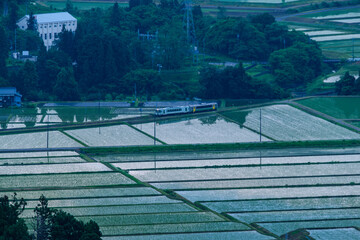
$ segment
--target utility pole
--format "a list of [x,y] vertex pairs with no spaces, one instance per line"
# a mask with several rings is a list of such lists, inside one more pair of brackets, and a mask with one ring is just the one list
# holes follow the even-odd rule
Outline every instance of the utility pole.
[[14,50],[16,54],[17,51],[17,42],[16,44],[17,40],[17,36],[16,27],[14,31],[15,31],[14,45]]
[[154,145],[156,145],[156,116],[154,113]]
[[185,11],[183,20],[183,24],[184,28],[186,31],[187,42],[190,44],[191,50],[190,48],[191,53],[193,56],[193,62],[197,61],[198,59],[197,57],[198,53],[196,36],[194,23],[192,11],[192,4],[191,0],[185,0],[184,2],[185,6],[184,11]]
[[[98,112],[99,120],[99,122],[101,118],[100,113],[100,94],[99,96],[98,108]],[[101,128],[99,124],[99,134],[101,134]]]
[[352,40],[352,53],[353,61],[355,61],[354,50],[354,37]]
[[50,115],[48,115],[47,124],[47,150],[49,147],[49,121]]
[[260,127],[260,142],[262,142],[262,110],[260,107],[260,113],[259,111],[260,115],[259,113]]

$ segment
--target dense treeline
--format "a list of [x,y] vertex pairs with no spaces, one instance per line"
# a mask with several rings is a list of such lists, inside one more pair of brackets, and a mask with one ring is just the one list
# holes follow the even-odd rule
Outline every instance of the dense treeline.
[[204,68],[201,74],[200,82],[203,87],[203,95],[208,98],[214,99],[219,98],[233,98],[235,99],[240,97],[250,99],[255,99],[260,98],[265,99],[282,98],[287,96],[286,92],[282,89],[276,85],[272,85],[266,82],[255,79],[249,76],[245,71],[241,63],[238,67],[228,67],[223,70],[220,70],[214,67],[210,67]]
[[[199,96],[209,98],[225,97],[236,98],[258,98],[262,97],[282,98],[286,89],[297,87],[310,81],[321,73],[321,52],[316,44],[302,33],[291,31],[275,22],[274,16],[264,14],[247,18],[221,18],[204,17],[199,6],[192,8],[197,36],[197,47],[206,53],[216,53],[240,60],[261,61],[269,61],[275,80],[271,82],[256,80],[247,75],[241,65],[235,68],[214,69],[205,63],[200,72],[201,91],[191,94],[175,83],[170,83],[159,74],[160,70],[176,70],[188,65],[192,61],[191,50],[195,48],[187,42],[183,21],[184,6],[173,0],[162,0],[158,6],[147,0],[130,0],[128,9],[120,8],[117,3],[107,10],[95,9],[87,11],[78,11],[72,8],[71,4],[67,4],[67,10],[79,18],[76,34],[63,30],[56,45],[47,52],[35,30],[18,31],[16,45],[18,50],[29,50],[38,54],[38,62],[27,62],[20,67],[7,70],[5,64],[9,48],[14,49],[12,32],[16,29],[17,3],[8,6],[12,13],[2,18],[4,29],[0,28],[0,86],[12,85],[17,87],[27,100],[75,100],[122,99],[130,95],[144,96],[148,99],[155,98],[169,99]],[[146,36],[138,36],[139,32]]]
[[0,239],[4,239],[29,240],[33,239],[44,240],[61,240],[65,239],[70,240],[101,240],[102,233],[100,232],[99,227],[96,222],[90,220],[90,221],[84,224],[83,222],[76,219],[72,215],[61,210],[53,209],[48,207],[48,200],[42,195],[39,199],[39,203],[34,210],[34,216],[32,220],[33,232],[30,236],[28,231],[28,227],[20,216],[20,214],[25,210],[26,202],[22,199],[17,199],[15,194],[11,201],[7,195],[0,197]]
[[360,76],[355,77],[355,76],[350,75],[348,71],[340,78],[340,80],[335,83],[335,89],[337,94],[342,95],[359,95],[360,93]]

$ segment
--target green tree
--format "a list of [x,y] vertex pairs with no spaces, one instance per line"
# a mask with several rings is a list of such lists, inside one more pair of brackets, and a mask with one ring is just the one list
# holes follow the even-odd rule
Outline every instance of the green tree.
[[41,195],[39,199],[39,203],[34,210],[35,214],[34,220],[35,224],[34,232],[35,232],[36,239],[41,240],[47,240],[49,237],[51,225],[51,222],[50,222],[53,211],[48,206],[48,201],[45,197],[44,195]]
[[83,222],[81,222],[75,219],[72,215],[61,210],[59,211],[55,211],[53,215],[54,216],[51,216],[50,239],[53,240],[60,240],[64,239],[71,240],[79,240],[83,234],[84,232],[84,226]]
[[39,77],[39,88],[49,93],[51,93],[56,83],[57,77],[61,69],[57,62],[51,59],[47,60],[46,60],[44,64],[40,65],[39,66],[39,71],[38,69]]
[[18,14],[17,13],[19,8],[15,1],[11,1],[9,5],[9,14],[6,19],[7,27],[10,31],[14,31],[17,27],[16,23],[17,23],[18,18]]
[[20,30],[21,31],[17,31],[16,42],[17,47],[17,51],[24,51],[24,50],[33,52],[37,53],[37,52],[43,45],[42,39],[39,36],[38,32],[36,31],[32,31],[28,30],[24,31]]
[[11,202],[7,196],[0,197],[0,239],[4,239],[29,240],[31,239],[27,231],[28,230],[24,220],[20,219],[19,216],[23,211],[25,207],[26,203],[23,199],[18,200],[15,193]]
[[238,67],[228,67],[222,70],[211,66],[203,68],[200,73],[200,83],[203,88],[203,97],[213,99],[218,98],[242,99],[246,98],[251,99],[264,98],[268,99],[279,98],[285,97],[287,95],[275,84],[271,85],[266,82],[254,79],[246,73],[241,63]]
[[19,80],[16,87],[22,92],[26,99],[31,100],[37,100],[38,98],[39,91],[38,86],[38,82],[39,80],[38,75],[35,64],[32,62],[27,60],[24,65],[20,70],[18,78]]
[[322,56],[321,51],[316,44],[311,42],[307,44],[298,42],[290,47],[276,51],[272,53],[269,59],[269,63],[274,74],[276,82],[281,86],[286,88],[290,88],[305,84],[310,82],[320,75],[322,71]]
[[356,83],[355,77],[350,75],[348,71],[347,71],[341,79],[335,83],[335,87],[337,94],[342,95],[350,95],[357,94]]
[[68,30],[67,31],[64,25],[63,26],[62,31],[63,32],[59,33],[59,38],[56,44],[56,45],[58,48],[60,50],[68,54],[69,56],[74,57],[75,53],[75,49],[74,34],[72,31]]
[[121,89],[123,89],[123,94],[134,94],[136,89],[138,95],[142,95],[151,96],[156,95],[163,90],[163,82],[158,72],[153,70],[143,69],[138,69],[130,72],[124,76],[121,80],[119,84]]
[[5,30],[1,25],[0,28],[0,77],[5,78],[6,80],[7,76],[6,60],[8,57],[8,41],[6,35]]
[[161,63],[165,69],[178,69],[183,65],[185,57],[190,53],[190,46],[186,43],[184,34],[181,27],[181,23],[178,21],[173,21],[168,25],[166,24],[161,30],[159,36],[159,41],[160,47],[157,51],[159,57],[155,59],[156,63]]
[[217,19],[226,19],[226,8],[222,7],[218,7]]
[[240,19],[228,18],[226,19],[222,19],[218,21],[214,24],[209,27],[206,34],[207,47],[220,53],[239,59],[264,60],[268,58],[269,54],[269,48],[266,41],[264,33],[257,30],[250,22],[245,19]]
[[71,1],[72,0],[68,0],[66,1],[66,5],[65,9],[67,12],[71,12],[73,9],[73,5]]
[[109,25],[112,27],[120,27],[121,15],[118,3],[116,1],[114,5],[113,5],[110,17]]
[[56,83],[53,91],[56,96],[59,100],[65,100],[69,101],[78,100],[79,98],[78,87],[77,83],[74,78],[73,72],[71,69],[67,68],[62,68],[58,74],[57,77]]
[[219,72],[214,66],[204,67],[200,72],[200,83],[202,86],[202,92],[204,97],[207,98],[213,99],[217,98],[221,98],[224,94],[223,84],[222,84]]
[[54,209],[48,208],[48,201],[44,195],[42,195],[39,200],[40,202],[34,210],[35,214],[34,220],[35,224],[35,235],[36,239],[41,240],[66,240],[100,240],[102,235],[96,222],[92,221],[85,224],[81,221],[76,220],[74,216],[61,210]]
[[29,16],[29,18],[27,22],[27,26],[28,26],[27,30],[34,31],[38,30],[37,29],[37,22],[35,17],[32,12],[31,12]]
[[274,22],[275,24],[275,19],[271,14],[267,13],[263,13],[263,14],[254,15],[250,17],[250,19],[251,23],[255,25],[258,29],[259,31],[264,32],[264,31],[266,27],[272,25]]
[[64,240],[62,239],[71,240],[100,240],[102,235],[97,224],[93,220],[85,224],[81,221],[79,221],[72,215],[61,210],[55,210],[53,215],[51,217],[50,240]]
[[10,87],[11,86],[9,81],[8,80],[1,77],[0,78],[0,87]]

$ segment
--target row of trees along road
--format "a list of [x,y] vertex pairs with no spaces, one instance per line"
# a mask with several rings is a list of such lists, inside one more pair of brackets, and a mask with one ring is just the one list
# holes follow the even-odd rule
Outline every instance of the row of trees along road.
[[[19,50],[28,50],[39,55],[36,63],[30,62],[7,69],[5,64],[11,45],[14,41],[14,19],[20,18],[18,9],[23,5],[22,1],[14,2],[10,7],[12,14],[1,18],[0,37],[0,86],[11,85],[17,87],[27,100],[90,100],[122,98],[133,94],[136,85],[137,95],[156,99],[161,98],[166,99],[192,97],[196,96],[212,98],[217,97],[243,98],[248,97],[263,97],[282,98],[287,89],[304,85],[320,74],[322,70],[321,53],[316,43],[302,33],[288,30],[286,26],[278,24],[270,14],[264,14],[247,18],[215,18],[203,15],[200,6],[193,7],[193,14],[199,49],[206,53],[219,54],[246,61],[269,61],[275,81],[256,80],[244,73],[237,79],[235,75],[230,79],[216,80],[209,72],[217,72],[224,78],[230,77],[232,71],[243,71],[242,65],[232,70],[213,69],[207,64],[203,64],[200,79],[201,88],[196,92],[188,90],[193,81],[183,85],[163,79],[163,75],[158,73],[157,66],[161,65],[163,70],[177,71],[183,69],[190,61],[190,46],[187,42],[183,26],[184,6],[173,0],[162,0],[158,6],[149,1],[131,0],[128,8],[120,8],[117,3],[107,10],[95,9],[80,11],[71,8],[71,4],[67,6],[68,10],[79,19],[76,34],[63,30],[56,45],[47,52],[35,30],[18,31],[17,44]],[[150,40],[138,36],[138,32],[151,34],[155,36]],[[226,84],[216,93],[211,93],[221,84]],[[260,89],[265,91],[260,94],[254,94]],[[245,89],[232,89],[239,86]],[[249,84],[240,84],[243,80]]]
[[0,239],[29,240],[33,239],[42,240],[100,240],[102,235],[96,222],[90,221],[85,224],[81,221],[76,220],[75,217],[61,210],[53,209],[48,207],[48,200],[42,195],[39,199],[39,203],[34,210],[34,215],[32,222],[34,232],[31,236],[28,231],[28,228],[24,220],[20,216],[25,209],[26,203],[23,199],[17,199],[15,193],[11,201],[7,196],[0,197]]

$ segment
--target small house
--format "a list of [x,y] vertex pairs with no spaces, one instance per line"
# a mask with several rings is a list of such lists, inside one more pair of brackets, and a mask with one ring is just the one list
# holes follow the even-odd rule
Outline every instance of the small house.
[[21,104],[21,99],[22,95],[18,93],[14,87],[4,87],[0,88],[0,107],[19,106],[20,108]]

